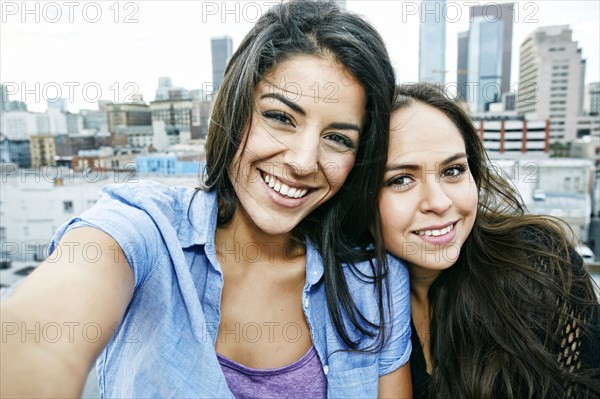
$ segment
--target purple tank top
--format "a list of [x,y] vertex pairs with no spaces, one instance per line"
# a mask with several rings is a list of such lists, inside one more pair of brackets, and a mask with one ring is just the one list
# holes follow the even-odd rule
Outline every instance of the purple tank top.
[[322,366],[314,346],[311,346],[309,350],[301,359],[287,366],[271,369],[255,369],[246,367],[223,356],[216,354],[231,391],[237,399],[254,398],[326,398],[327,382]]

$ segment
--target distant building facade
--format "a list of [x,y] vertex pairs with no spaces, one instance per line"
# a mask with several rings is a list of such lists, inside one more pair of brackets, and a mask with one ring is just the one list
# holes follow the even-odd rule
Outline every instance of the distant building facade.
[[577,46],[577,42],[572,41],[572,30],[566,25],[558,26],[540,27],[526,37],[520,47],[519,87],[517,102],[517,111],[521,114],[534,114],[536,118],[549,118],[551,122],[551,142],[566,142],[574,140],[577,135],[577,119],[582,114],[583,106],[583,88],[585,69],[585,62],[582,58],[581,51]]
[[550,122],[542,120],[531,120],[521,119],[514,116],[499,115],[495,117],[488,115],[479,115],[473,115],[475,129],[478,130],[480,137],[489,156],[493,159],[519,159],[524,157],[531,158],[548,158],[550,155],[550,142],[549,138],[550,126]]
[[31,156],[31,163],[34,168],[49,166],[56,166],[56,149],[55,136],[31,136],[29,140]]
[[130,126],[150,126],[152,123],[152,114],[148,105],[144,104],[123,103],[121,104],[112,104],[108,105],[108,128],[111,133],[116,131],[117,126],[129,127]]

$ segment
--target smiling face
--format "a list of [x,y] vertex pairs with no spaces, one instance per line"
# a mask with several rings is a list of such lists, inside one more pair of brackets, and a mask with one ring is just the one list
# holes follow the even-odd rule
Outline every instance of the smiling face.
[[388,157],[383,187],[380,194],[379,203],[385,244],[388,251],[407,261],[412,270],[420,268],[438,272],[453,265],[475,222],[478,200],[478,189],[469,169],[463,137],[451,120],[443,112],[423,103],[416,103],[392,113]]
[[304,55],[292,57],[281,63],[273,70],[257,86],[254,99],[255,103],[251,126],[245,132],[246,146],[238,150],[230,167],[229,174],[240,204],[233,219],[249,221],[250,227],[272,235],[288,233],[316,208],[331,198],[341,187],[353,167],[364,119],[366,99],[363,87],[340,65],[329,58]]

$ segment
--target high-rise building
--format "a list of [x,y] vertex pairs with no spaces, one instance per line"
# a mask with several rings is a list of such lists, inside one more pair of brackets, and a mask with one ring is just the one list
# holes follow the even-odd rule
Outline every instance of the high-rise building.
[[165,100],[169,99],[169,91],[172,87],[172,81],[170,77],[159,77],[158,86],[158,87],[155,94],[155,101]]
[[585,62],[582,58],[581,51],[577,46],[577,42],[572,41],[572,32],[568,25],[539,27],[527,37],[520,46],[519,86],[517,102],[517,111],[521,114],[535,114],[537,118],[550,119],[551,123],[550,139],[554,142],[559,141],[572,141],[576,136],[578,116],[582,114],[583,106],[583,87],[585,68]]
[[467,99],[467,79],[468,57],[468,37],[469,31],[459,32],[458,35],[457,60],[457,73],[456,77],[457,91],[457,97],[464,101],[468,100]]
[[467,101],[472,112],[484,112],[489,110],[489,104],[501,101],[501,95],[510,90],[510,79],[513,21],[514,3],[491,4],[470,6],[470,25],[468,39],[467,92]]
[[7,90],[5,85],[1,84],[0,85],[0,112],[3,112],[8,111],[9,98]]
[[586,85],[584,95],[584,113],[595,116],[600,116],[600,82],[593,82]]
[[441,85],[445,84],[445,59],[446,35],[445,0],[424,0],[421,5],[420,10],[419,51],[419,81],[423,82],[436,83]]
[[223,80],[225,69],[233,53],[233,46],[232,37],[227,36],[212,38],[211,41],[212,65],[212,83],[216,92],[221,85]]

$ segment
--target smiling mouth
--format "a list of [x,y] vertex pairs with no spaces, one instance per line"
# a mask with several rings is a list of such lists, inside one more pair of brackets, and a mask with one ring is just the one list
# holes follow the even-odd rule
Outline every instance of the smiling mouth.
[[261,176],[266,184],[275,191],[283,196],[290,198],[296,199],[303,198],[309,192],[308,188],[291,187],[283,183],[274,176],[260,170]]
[[454,227],[456,223],[454,223],[442,229],[431,229],[415,231],[413,233],[418,235],[421,236],[435,236],[433,237],[443,236],[447,234],[454,229]]

